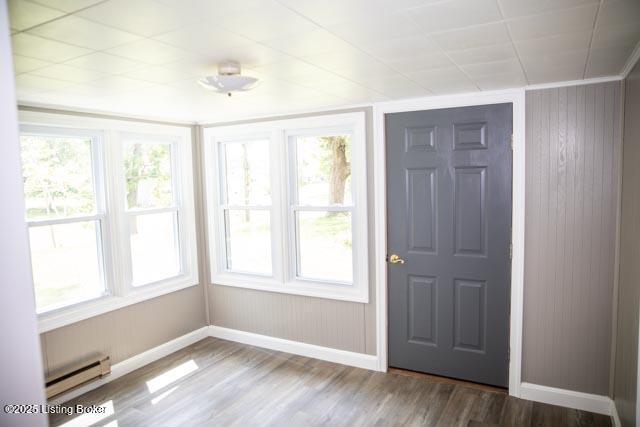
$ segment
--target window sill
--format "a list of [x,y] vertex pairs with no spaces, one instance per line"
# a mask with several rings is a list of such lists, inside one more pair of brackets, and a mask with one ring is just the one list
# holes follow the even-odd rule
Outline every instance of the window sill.
[[351,285],[323,284],[316,282],[308,282],[299,280],[283,283],[273,279],[255,277],[229,274],[219,274],[212,277],[212,286],[222,286],[235,287],[287,294],[306,296],[334,300],[362,303],[369,303],[368,285],[359,288]]
[[69,307],[38,315],[38,330],[40,334],[122,308],[131,305],[194,286],[199,284],[197,277],[191,276],[180,276],[155,285],[151,285],[147,288],[143,287],[132,291],[127,295],[123,296],[114,296],[110,295],[77,304]]

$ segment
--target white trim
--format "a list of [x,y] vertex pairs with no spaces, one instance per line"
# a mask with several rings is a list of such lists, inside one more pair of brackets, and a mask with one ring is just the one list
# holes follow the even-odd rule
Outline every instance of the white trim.
[[160,286],[151,285],[146,289],[143,287],[138,288],[125,296],[106,296],[43,314],[38,317],[38,333],[43,333],[84,320],[109,312],[154,298],[194,286],[199,284],[197,276],[186,281],[182,275],[178,277],[159,283]]
[[612,76],[608,76],[575,80],[558,82],[528,85],[523,88],[526,90],[535,90],[555,88],[573,86],[594,84],[615,81],[619,81],[625,78],[621,75],[614,75]]
[[52,405],[61,404],[119,378],[129,373],[201,340],[208,336],[208,327],[205,326],[148,350],[123,361],[115,364],[111,368],[111,373],[102,378],[79,387],[51,399],[48,403]]
[[622,69],[621,74],[622,78],[626,78],[632,70],[640,58],[640,42],[639,40],[634,49],[628,58],[625,64]]
[[616,405],[614,400],[611,400],[611,411],[612,423],[614,427],[620,427],[622,426],[617,409]]
[[212,325],[209,328],[209,335],[213,337],[264,348],[341,364],[371,370],[378,370],[378,361],[377,356],[326,347],[268,336],[232,329]]
[[[208,229],[217,231],[208,239],[210,271],[210,283],[214,285],[235,286],[260,290],[364,303],[369,302],[367,212],[366,136],[365,132],[366,118],[364,112],[350,112],[289,119],[277,119],[261,122],[211,127],[204,130],[203,150],[205,158],[205,184]],[[226,202],[224,198],[224,166],[220,146],[235,141],[243,141],[249,138],[269,139],[271,166],[271,204],[259,208],[270,211],[271,225],[272,270],[269,274],[246,273],[227,269],[224,212]],[[352,133],[352,153],[351,166],[353,205],[326,207],[297,206],[295,198],[295,186],[290,183],[293,170],[290,136],[313,134],[336,131]],[[297,269],[289,263],[297,260],[294,232],[295,226],[292,213],[297,208],[304,210],[343,210],[352,212],[353,260],[353,282],[345,283],[321,279],[315,280],[297,277]]]
[[[92,149],[95,154],[93,176],[96,197],[96,219],[102,227],[101,239],[106,295],[101,297],[42,313],[38,316],[40,333],[48,331],[117,309],[199,284],[193,172],[192,137],[190,128],[168,125],[121,120],[29,111],[20,111],[19,118],[21,128],[28,133],[49,131],[73,134],[94,135],[98,149]],[[125,196],[122,162],[122,152],[127,140],[132,138],[158,140],[172,144],[172,179],[174,187],[174,205],[171,210],[177,211],[180,252],[180,273],[174,277],[136,287],[131,286],[131,266],[128,221],[124,200]],[[69,218],[67,222],[76,221],[76,218]]]
[[607,396],[598,395],[551,387],[523,382],[520,386],[521,398],[538,402],[561,406],[586,411],[607,415],[612,415],[612,400]]
[[374,165],[375,219],[376,312],[377,316],[376,334],[379,359],[378,371],[387,371],[387,266],[385,260],[387,249],[386,188],[385,145],[384,116],[388,113],[503,103],[513,103],[513,166],[512,235],[513,253],[511,271],[510,355],[509,374],[509,395],[520,397],[522,345],[523,288],[524,274],[525,165],[525,89],[473,93],[432,97],[403,101],[382,102],[374,105]]
[[272,113],[249,116],[238,116],[235,118],[227,119],[217,122],[206,122],[196,121],[194,124],[201,126],[204,130],[211,127],[228,126],[226,125],[241,124],[237,122],[249,123],[276,120],[280,119],[285,120],[295,119],[298,117],[289,117],[292,116],[298,116],[316,114],[319,116],[333,114],[340,111],[368,108],[372,107],[375,104],[370,102],[369,103],[349,104],[345,104],[315,108],[295,110],[284,113]]

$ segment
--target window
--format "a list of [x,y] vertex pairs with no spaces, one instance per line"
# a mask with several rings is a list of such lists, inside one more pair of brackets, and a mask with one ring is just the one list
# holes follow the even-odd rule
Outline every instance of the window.
[[205,129],[207,185],[210,219],[211,272],[213,284],[254,288],[265,290],[363,302],[368,301],[365,141],[364,136],[364,113],[350,113],[337,115],[211,128]]
[[180,249],[178,234],[179,208],[176,202],[175,193],[176,175],[173,164],[173,143],[158,141],[138,136],[124,136],[124,172],[126,196],[126,220],[131,256],[131,285],[138,286],[149,284],[180,275]]
[[28,224],[37,312],[43,312],[103,296],[107,292],[104,273],[103,242],[104,217],[103,190],[99,177],[100,173],[97,166],[100,158],[100,135],[96,133],[55,129],[27,128],[20,137],[25,195],[26,216]]
[[224,142],[220,147],[220,169],[225,184],[221,192],[222,199],[221,212],[224,219],[226,261],[225,266],[230,271],[250,273],[268,276],[272,275],[271,232],[271,200],[269,139],[256,139]]
[[26,112],[21,114],[21,148],[25,197],[26,218],[29,229],[31,256],[37,310],[40,316],[40,330],[44,331],[166,293],[197,284],[197,268],[190,132],[188,128],[153,125]]

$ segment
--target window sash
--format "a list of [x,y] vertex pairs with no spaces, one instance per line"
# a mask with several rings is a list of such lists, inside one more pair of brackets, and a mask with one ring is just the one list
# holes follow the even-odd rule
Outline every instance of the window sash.
[[112,294],[111,278],[109,272],[112,267],[108,255],[107,242],[105,237],[107,233],[106,227],[106,207],[105,174],[103,143],[103,135],[102,131],[51,126],[29,125],[21,125],[20,130],[20,136],[64,138],[87,138],[91,140],[90,146],[91,164],[91,177],[94,205],[94,212],[90,214],[73,215],[48,219],[25,220],[28,228],[85,222],[95,222],[97,260],[99,271],[99,278],[101,286],[104,291],[101,295],[93,298],[83,299],[50,307],[45,310],[35,308],[38,314],[48,314],[63,311],[78,305],[107,296]]
[[[210,234],[209,240],[211,276],[211,284],[266,290],[289,294],[296,294],[348,301],[367,302],[369,287],[368,280],[366,156],[364,113],[343,113],[345,114],[206,128],[204,132],[205,162],[207,204],[210,208],[208,218]],[[352,203],[337,205],[320,204],[311,206],[300,204],[292,197],[297,184],[291,147],[291,136],[345,134],[351,134],[351,175]],[[295,213],[305,211],[342,211],[351,213],[351,224],[353,279],[350,283],[297,277],[296,261],[297,233],[295,229]],[[266,135],[270,135],[270,153],[271,204],[266,206],[226,204],[223,196],[226,186],[224,180],[221,145],[227,142],[266,139]],[[233,208],[271,210],[271,228],[273,277],[266,277],[231,271],[225,268],[226,256],[226,231],[224,221],[224,210]]]
[[86,222],[91,222],[95,223],[97,262],[98,264],[100,284],[103,291],[100,295],[89,298],[77,298],[67,303],[51,306],[44,310],[36,307],[36,313],[39,315],[59,312],[92,301],[111,295],[112,291],[107,278],[106,257],[106,251],[104,235],[105,219],[103,215],[95,215],[93,216],[77,217],[43,221],[29,222],[28,227],[29,229],[38,227]]
[[[181,211],[177,208],[156,208],[156,209],[133,211],[125,214],[128,220],[126,221],[127,241],[127,245],[129,253],[128,262],[128,284],[131,288],[136,289],[153,286],[184,275],[186,271],[185,251],[180,224],[181,216]],[[179,270],[175,275],[169,276],[153,281],[142,283],[135,283],[133,277],[133,264],[134,262],[131,245],[131,229],[130,222],[131,218],[142,216],[158,214],[173,213],[172,217],[173,221],[173,227],[174,249],[178,256],[178,263]]]
[[[182,204],[180,186],[180,163],[178,157],[177,141],[173,138],[168,138],[164,136],[141,134],[134,134],[126,133],[121,135],[122,153],[124,154],[130,145],[141,144],[147,144],[170,145],[172,205],[158,208],[153,207],[149,208],[144,208],[137,207],[133,208],[129,207],[126,198],[126,193],[127,177],[123,169],[122,178],[123,188],[125,192],[124,205],[124,212],[129,213],[150,212],[163,209],[178,209]],[[124,163],[124,157],[121,161],[121,167]]]

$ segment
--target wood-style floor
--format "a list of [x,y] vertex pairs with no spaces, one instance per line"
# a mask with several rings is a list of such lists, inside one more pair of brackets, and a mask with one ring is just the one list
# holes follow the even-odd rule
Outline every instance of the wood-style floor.
[[72,420],[78,416],[52,415],[50,421],[55,427],[71,420],[81,424],[130,426],[273,425],[297,426],[318,425],[363,426],[376,425],[499,426],[611,426],[610,417],[512,398],[502,391],[479,387],[470,387],[462,383],[426,376],[393,371],[385,374],[263,349],[217,339],[207,338],[64,404],[105,405],[106,414]]

